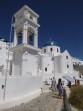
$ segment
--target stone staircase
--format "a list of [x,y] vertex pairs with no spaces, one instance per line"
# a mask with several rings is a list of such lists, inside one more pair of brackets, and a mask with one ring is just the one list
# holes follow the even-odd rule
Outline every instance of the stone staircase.
[[42,92],[49,92],[50,90],[49,89],[50,85],[45,85],[47,84],[43,83]]

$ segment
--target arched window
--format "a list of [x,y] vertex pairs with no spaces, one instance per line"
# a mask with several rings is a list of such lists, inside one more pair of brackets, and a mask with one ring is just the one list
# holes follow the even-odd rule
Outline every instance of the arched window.
[[47,67],[45,67],[45,73],[47,71]]
[[2,48],[3,47],[0,47],[0,51]]
[[53,51],[53,48],[50,48],[50,51]]
[[33,18],[30,14],[30,19],[33,20]]
[[46,49],[44,49],[44,53],[46,53]]
[[69,68],[69,65],[67,63],[67,68]]
[[68,56],[66,56],[66,59],[68,59]]
[[57,47],[57,52],[59,52],[59,49]]

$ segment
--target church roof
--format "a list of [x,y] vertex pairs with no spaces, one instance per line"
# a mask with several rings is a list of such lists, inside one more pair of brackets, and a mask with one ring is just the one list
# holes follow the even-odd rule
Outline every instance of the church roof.
[[51,40],[47,41],[43,46],[43,47],[48,46],[56,46],[56,42],[55,42]]

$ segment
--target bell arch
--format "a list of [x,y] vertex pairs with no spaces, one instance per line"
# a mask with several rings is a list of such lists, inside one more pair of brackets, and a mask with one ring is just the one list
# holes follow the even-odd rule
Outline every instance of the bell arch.
[[[24,6],[24,7],[19,10],[19,11],[14,14],[15,19],[15,23],[13,24],[14,30],[14,46],[18,45],[18,41],[19,37],[18,35],[20,35],[22,45],[23,44],[29,44],[35,46],[33,47],[38,47],[38,29],[40,26],[38,23],[38,21],[39,15],[38,15],[33,11],[29,10],[31,9],[26,6]],[[33,44],[30,44],[30,41],[33,40]]]

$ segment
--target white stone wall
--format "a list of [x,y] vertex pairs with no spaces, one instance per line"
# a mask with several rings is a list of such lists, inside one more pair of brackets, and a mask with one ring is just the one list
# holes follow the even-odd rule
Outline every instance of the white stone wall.
[[[61,62],[62,66],[61,64],[62,69],[61,67],[62,70],[62,73],[70,73],[68,72],[72,73],[73,71],[73,65],[71,57],[67,51],[64,51],[64,53],[62,53]],[[70,68],[67,68],[67,64],[69,67]],[[68,59],[65,57],[68,56]]]
[[54,73],[61,73],[61,56],[55,56],[54,59]]
[[[51,73],[49,74],[53,73],[54,69],[54,65],[52,59],[52,57],[46,56],[42,56],[42,72],[45,73]],[[45,71],[45,68],[47,68],[47,71]]]
[[28,49],[25,48],[20,50],[14,51],[13,58],[13,65],[12,69],[13,67],[12,72],[13,70],[13,75],[20,75],[29,76],[34,75],[32,76],[37,76],[39,68],[38,70],[38,60],[37,51],[33,51],[27,48]]
[[[23,75],[32,75],[37,76],[38,70],[38,57],[34,55],[29,54],[24,56],[27,56],[23,58],[24,63],[22,68],[23,68],[22,76]],[[25,60],[24,61],[24,59],[25,59]]]
[[17,75],[15,76],[19,75],[18,76],[22,74],[22,53],[18,52],[15,52],[13,58],[13,64],[12,71],[12,75]]
[[42,56],[38,54],[38,69],[41,70],[42,70]]
[[[37,90],[41,90],[42,84],[42,77],[36,77],[32,76],[34,77],[30,77],[26,76],[28,77],[24,77],[20,76],[22,77],[18,76],[20,77],[8,77],[7,79],[6,94],[5,99],[7,100],[16,99],[20,97],[20,98],[31,93],[35,92]],[[6,78],[2,77],[0,79],[0,101],[4,100],[3,99],[3,93],[4,89],[2,89],[2,85],[4,85],[4,81],[5,79]]]

